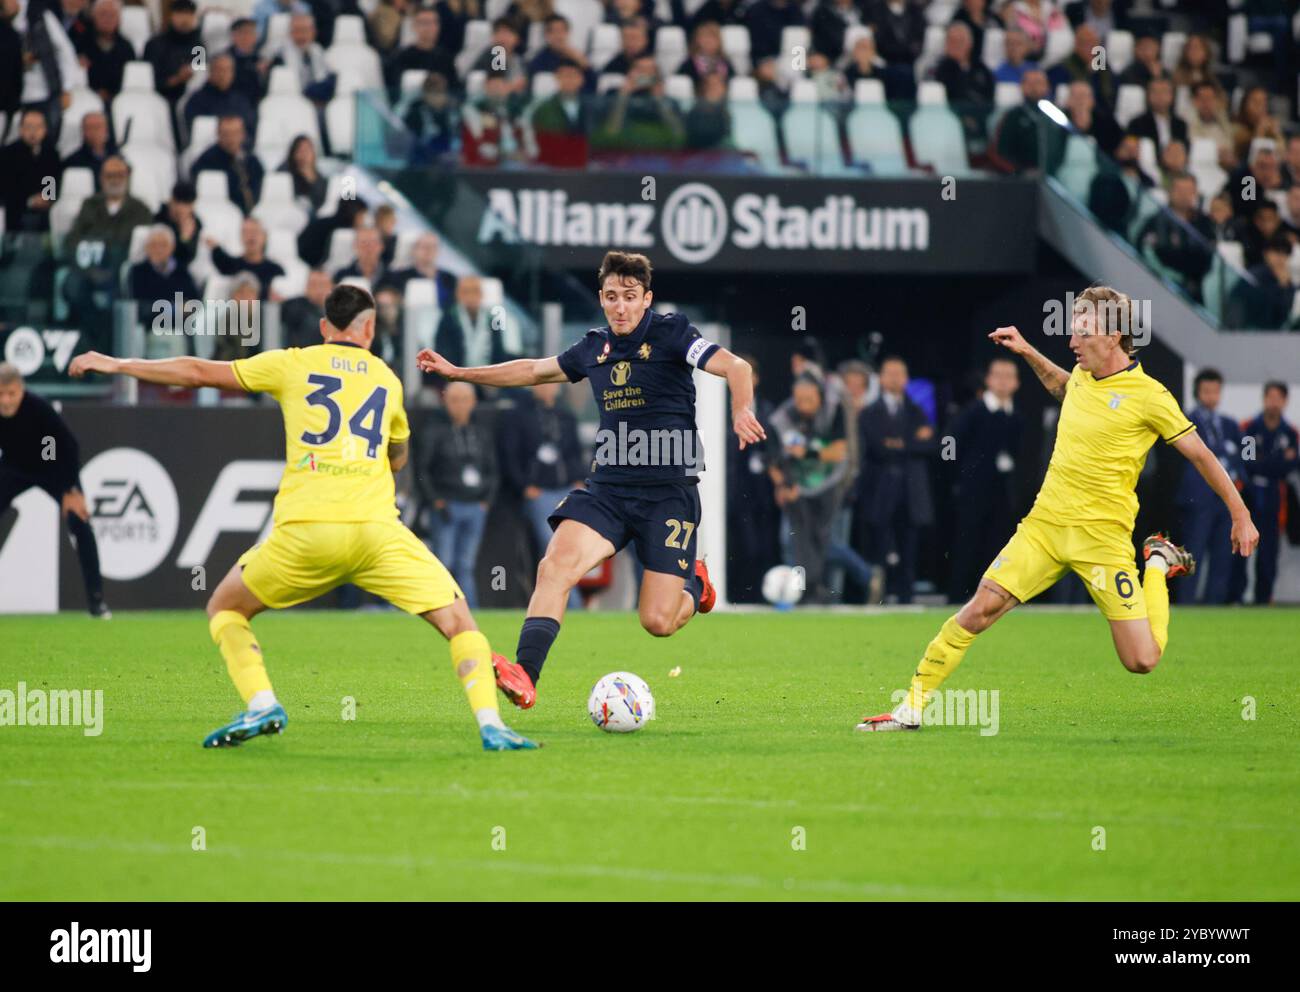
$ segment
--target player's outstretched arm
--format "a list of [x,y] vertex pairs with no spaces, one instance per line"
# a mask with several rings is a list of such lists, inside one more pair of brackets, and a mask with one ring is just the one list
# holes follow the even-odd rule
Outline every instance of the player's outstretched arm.
[[485,385],[509,387],[516,386],[528,386],[548,382],[568,382],[568,377],[560,368],[557,358],[521,359],[487,366],[471,367],[457,367],[433,350],[426,348],[419,352],[416,359],[417,365],[423,372],[436,374],[450,381],[464,381]]
[[79,378],[92,371],[111,375],[126,375],[144,382],[190,388],[211,387],[233,391],[242,391],[243,387],[235,376],[230,362],[187,357],[151,360],[116,358],[92,351],[75,356],[69,368],[69,375]]
[[1233,552],[1248,558],[1258,544],[1259,534],[1239,493],[1228,474],[1197,432],[1190,431],[1173,442],[1174,447],[1189,460],[1224,503],[1230,513],[1232,522],[1231,541]]
[[732,404],[733,427],[739,439],[739,447],[742,451],[747,445],[766,440],[766,434],[754,411],[754,388],[752,367],[744,360],[724,348],[719,347],[702,367],[704,371],[727,380]]
[[1045,357],[1026,341],[1016,327],[1013,325],[999,328],[987,335],[991,340],[1025,359],[1049,393],[1059,401],[1064,401],[1066,387],[1070,374]]

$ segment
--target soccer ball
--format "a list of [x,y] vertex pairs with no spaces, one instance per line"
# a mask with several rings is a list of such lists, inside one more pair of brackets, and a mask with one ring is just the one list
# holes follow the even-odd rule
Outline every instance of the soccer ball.
[[603,731],[615,733],[626,733],[638,730],[655,715],[655,702],[647,683],[634,674],[620,671],[608,674],[600,679],[592,689],[588,702],[588,712],[594,724]]
[[789,608],[799,602],[804,592],[804,575],[802,569],[785,565],[778,565],[768,570],[763,579],[762,592],[765,599],[777,608]]

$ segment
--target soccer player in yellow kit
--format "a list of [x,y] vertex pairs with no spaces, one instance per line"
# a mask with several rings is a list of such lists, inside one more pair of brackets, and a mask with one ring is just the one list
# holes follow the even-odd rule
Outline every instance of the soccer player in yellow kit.
[[203,746],[222,747],[284,729],[288,719],[272,688],[249,620],[263,610],[285,608],[315,598],[346,582],[355,584],[426,620],[449,640],[452,661],[476,717],[484,750],[522,750],[537,746],[505,726],[499,715],[490,645],[473,620],[463,594],[449,572],[398,518],[393,475],[407,462],[410,434],[399,377],[369,350],[375,333],[375,303],[370,294],[354,286],[339,286],[329,294],[320,328],[325,343],[311,347],[274,350],[226,363],[187,357],[158,360],[117,359],[90,351],[74,359],[69,373],[79,377],[90,371],[126,375],[151,383],[269,393],[280,403],[286,434],[286,464],[274,505],[273,529],[267,539],[245,553],[213,592],[208,604],[209,628],[247,709],[207,737]]
[[927,700],[959,664],[975,637],[1020,603],[1039,595],[1071,569],[1080,575],[1109,624],[1118,658],[1128,671],[1144,675],[1154,669],[1167,645],[1170,610],[1166,578],[1195,572],[1192,556],[1159,533],[1144,541],[1145,571],[1139,584],[1131,536],[1139,503],[1133,490],[1149,449],[1158,437],[1186,456],[1230,509],[1232,550],[1246,558],[1258,543],[1258,533],[1232,481],[1166,388],[1145,373],[1132,355],[1131,299],[1110,287],[1097,286],[1078,295],[1071,317],[1070,347],[1078,362],[1070,373],[1057,366],[1028,344],[1015,327],[1000,327],[988,337],[1026,360],[1050,393],[1063,403],[1056,440],[1046,477],[1033,507],[986,572],[973,598],[946,621],[923,655],[904,700],[890,713],[866,718],[855,728],[862,731],[914,730],[920,728]]

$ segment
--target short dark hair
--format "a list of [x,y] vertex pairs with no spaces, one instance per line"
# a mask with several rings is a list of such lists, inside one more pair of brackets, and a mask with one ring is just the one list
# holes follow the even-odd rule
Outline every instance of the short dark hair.
[[251,18],[245,17],[241,17],[236,19],[232,22],[230,30],[233,32],[248,26],[256,26],[255,21]]
[[172,199],[180,203],[194,203],[197,198],[196,187],[192,182],[181,180],[174,185],[172,193]]
[[1212,368],[1207,368],[1200,371],[1195,377],[1193,387],[1193,397],[1199,395],[1199,391],[1202,384],[1206,382],[1211,382],[1221,384],[1224,382],[1222,374],[1216,369]]
[[492,31],[495,32],[503,27],[511,30],[517,37],[521,35],[518,27],[513,21],[506,17],[502,16],[495,19],[492,23]]
[[883,355],[879,362],[879,368],[883,369],[885,365],[894,362],[902,364],[906,370],[907,362],[901,355],[894,353]]
[[1005,354],[997,354],[990,358],[986,365],[985,370],[986,375],[990,372],[995,364],[1002,363],[1007,363],[1018,369],[1017,364],[1012,356]]
[[370,293],[354,285],[338,285],[331,291],[325,302],[325,315],[330,324],[340,332],[349,328],[358,315],[367,310],[373,310],[376,304]]
[[544,18],[544,26],[548,27],[557,22],[562,22],[567,28],[570,24],[569,19],[563,15],[558,13],[554,13]]
[[193,13],[197,12],[197,6],[193,0],[173,0],[170,9],[170,13],[183,12],[188,12]]
[[1264,384],[1263,393],[1265,396],[1271,390],[1277,390],[1281,392],[1284,398],[1289,398],[1289,388],[1287,384],[1280,380],[1270,380]]
[[573,58],[565,56],[557,60],[554,71],[558,73],[560,69],[570,68],[580,72],[583,72],[583,67]]
[[1280,233],[1275,233],[1263,246],[1262,251],[1265,253],[1278,253],[1290,255],[1292,251],[1292,243],[1286,236]]
[[1213,82],[1207,79],[1203,79],[1196,82],[1192,87],[1191,93],[1194,95],[1198,93],[1203,89],[1208,88],[1218,94],[1218,86]]
[[652,265],[648,257],[643,254],[611,250],[605,254],[598,272],[598,291],[603,289],[606,279],[611,276],[617,277],[621,280],[632,279],[641,284],[644,290],[648,292],[651,287]]

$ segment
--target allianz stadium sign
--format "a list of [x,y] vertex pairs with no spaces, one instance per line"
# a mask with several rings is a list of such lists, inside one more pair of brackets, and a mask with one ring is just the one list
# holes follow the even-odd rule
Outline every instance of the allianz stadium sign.
[[775,179],[764,177],[673,177],[651,181],[648,176],[598,173],[557,173],[464,172],[461,177],[484,195],[476,236],[481,246],[525,244],[548,248],[548,257],[577,268],[589,268],[610,246],[652,252],[657,268],[709,267],[753,271],[835,271],[1013,273],[1031,271],[1036,243],[1033,183],[1002,179],[957,181],[956,199],[943,197],[940,180],[861,180]]

